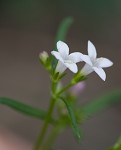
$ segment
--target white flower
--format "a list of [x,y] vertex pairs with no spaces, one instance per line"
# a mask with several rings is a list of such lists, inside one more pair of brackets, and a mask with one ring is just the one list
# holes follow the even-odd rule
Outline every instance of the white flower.
[[67,44],[61,41],[58,41],[57,43],[57,47],[58,51],[52,51],[51,54],[55,56],[57,60],[59,60],[57,65],[56,68],[56,72],[63,73],[66,69],[66,68],[70,69],[73,73],[77,73],[78,69],[76,63],[82,61],[81,58],[83,54],[78,52],[76,52],[69,54],[69,48]]
[[106,74],[102,68],[106,68],[112,66],[113,64],[113,62],[108,59],[103,57],[97,58],[96,59],[97,55],[97,54],[95,46],[89,41],[88,42],[88,59],[90,59],[91,63],[89,63],[88,64],[87,59],[84,54],[83,58],[82,56],[81,59],[85,62],[86,62],[85,66],[82,68],[81,73],[85,75],[87,75],[94,71],[99,75],[101,79],[105,81],[106,79]]

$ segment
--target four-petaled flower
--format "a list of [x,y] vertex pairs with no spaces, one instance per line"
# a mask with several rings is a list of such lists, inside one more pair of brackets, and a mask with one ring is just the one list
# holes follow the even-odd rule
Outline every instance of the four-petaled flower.
[[113,62],[108,59],[103,57],[97,58],[97,54],[95,46],[89,41],[88,42],[88,55],[85,55],[79,52],[76,52],[69,54],[69,48],[67,44],[61,41],[58,41],[57,43],[57,47],[58,51],[52,51],[51,54],[55,56],[58,61],[58,63],[56,67],[56,72],[63,73],[66,69],[66,68],[70,69],[73,73],[77,73],[78,69],[76,63],[83,61],[86,63],[80,72],[82,72],[80,73],[86,76],[94,71],[99,75],[101,79],[105,81],[106,79],[106,74],[104,70],[101,68],[106,68],[112,66],[113,64]]
[[67,44],[61,41],[58,41],[57,43],[57,47],[58,51],[52,51],[51,54],[55,56],[58,61],[58,63],[56,67],[56,72],[63,73],[66,69],[66,68],[70,69],[73,73],[77,73],[78,69],[76,63],[81,62],[79,61],[83,61],[81,60],[82,54],[80,52],[76,52],[69,54],[69,48]]
[[97,55],[97,54],[95,46],[89,41],[88,42],[88,53],[87,57],[88,55],[88,61],[90,58],[90,62],[88,64],[87,59],[86,57],[81,57],[81,58],[85,63],[86,61],[86,63],[82,69],[81,72],[82,74],[87,75],[94,71],[99,75],[101,79],[105,81],[106,77],[106,74],[102,68],[106,68],[112,66],[113,64],[113,62],[108,59],[103,57],[97,58],[96,59]]

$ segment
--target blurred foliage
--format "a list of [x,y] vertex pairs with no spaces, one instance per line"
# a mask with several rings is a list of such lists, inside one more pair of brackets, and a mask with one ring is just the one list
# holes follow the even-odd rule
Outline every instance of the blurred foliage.
[[[53,15],[53,17],[58,17],[71,16],[69,15],[76,17],[85,17],[84,22],[94,21],[93,24],[95,24],[95,19],[101,22],[102,19],[106,18],[110,19],[112,19],[108,17],[115,16],[117,16],[115,17],[121,16],[121,1],[119,0],[116,1],[112,0],[68,0],[60,0],[62,1],[56,0],[51,0],[53,1],[47,0],[20,0],[10,0],[12,1],[6,0],[1,0],[0,3],[1,10],[9,15],[17,16],[16,17],[16,19],[20,19],[25,18],[28,20],[28,19],[33,20],[39,19],[40,16]],[[98,23],[97,21],[96,24]]]
[[82,113],[85,117],[89,117],[95,114],[104,110],[105,109],[109,108],[110,106],[114,106],[113,105],[121,102],[121,89],[117,89],[119,90],[109,91],[111,92],[107,93],[104,95],[94,100],[93,100],[89,103],[84,106],[83,106],[79,109],[80,113],[81,115]]
[[[64,41],[65,41],[65,40],[67,36],[68,30],[69,32],[70,27],[73,22],[73,18],[72,17],[68,17],[64,19],[63,20],[60,25],[57,32],[55,39],[55,45],[54,50],[58,51],[57,50],[57,48],[56,44],[59,40]],[[54,56],[52,56],[53,62],[52,61],[53,65],[54,69],[55,68],[57,64],[58,61],[57,60]]]
[[108,149],[109,150],[121,150],[121,135],[119,139],[117,142],[113,147]]
[[119,147],[107,149],[110,150],[121,150],[121,145],[117,146]]
[[[0,104],[5,105],[17,111],[18,112],[23,113],[25,115],[40,119],[44,120],[46,117],[46,112],[42,110],[35,108],[34,107],[23,103],[12,99],[11,98],[1,97],[0,98]],[[49,121],[52,123],[54,123],[54,120],[52,119]]]

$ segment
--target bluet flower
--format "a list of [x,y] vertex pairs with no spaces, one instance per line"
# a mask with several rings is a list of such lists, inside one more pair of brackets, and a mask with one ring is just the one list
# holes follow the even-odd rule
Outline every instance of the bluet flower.
[[[85,55],[82,57],[81,56],[81,61],[82,59],[85,63],[86,61],[86,63],[82,69],[81,72],[82,74],[87,75],[93,72],[94,71],[99,75],[101,79],[105,81],[106,79],[106,74],[104,70],[101,68],[105,68],[109,67],[113,65],[113,62],[108,59],[103,57],[97,58],[97,54],[95,46],[89,41],[88,42],[88,53],[87,57],[84,57]],[[89,59],[90,61],[88,64]],[[88,62],[87,60],[88,57]]]
[[66,69],[66,68],[70,69],[73,73],[77,73],[78,69],[77,65],[75,64],[81,61],[82,53],[78,52],[76,52],[69,54],[69,48],[67,44],[61,41],[58,41],[57,43],[57,47],[58,51],[52,51],[51,54],[55,56],[58,61],[58,63],[56,67],[56,72],[63,73]]

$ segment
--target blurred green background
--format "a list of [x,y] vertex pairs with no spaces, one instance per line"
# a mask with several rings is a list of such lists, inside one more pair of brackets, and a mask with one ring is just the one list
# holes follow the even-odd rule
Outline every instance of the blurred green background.
[[[59,25],[64,18],[70,16],[74,18],[74,22],[69,31],[66,41],[70,48],[70,51],[80,51],[87,54],[87,41],[91,40],[97,48],[99,58],[101,56],[109,58],[114,62],[114,66],[106,70],[107,76],[106,82],[101,81],[94,73],[90,75],[86,83],[87,85],[85,91],[80,96],[79,103],[80,105],[102,95],[108,91],[119,88],[121,87],[121,83],[120,79],[121,75],[121,1],[119,0],[60,0],[62,1],[54,0],[13,0],[1,0],[0,3],[0,95],[14,98],[32,105],[47,109],[50,86],[48,75],[44,69],[40,65],[38,61],[38,54],[44,50],[49,52],[53,50],[55,37]],[[115,143],[121,131],[121,105],[119,105],[111,108],[87,121],[83,126],[85,136],[81,145],[77,144],[73,137],[72,132],[68,130],[58,138],[55,144],[55,149],[60,148],[63,150],[81,150],[87,150],[91,149],[96,150],[103,150]],[[36,137],[42,122],[35,119],[29,118],[13,111],[4,106],[0,106],[0,127],[9,130],[18,137],[22,137],[26,141],[33,143]],[[68,71],[68,76],[73,74]]]

